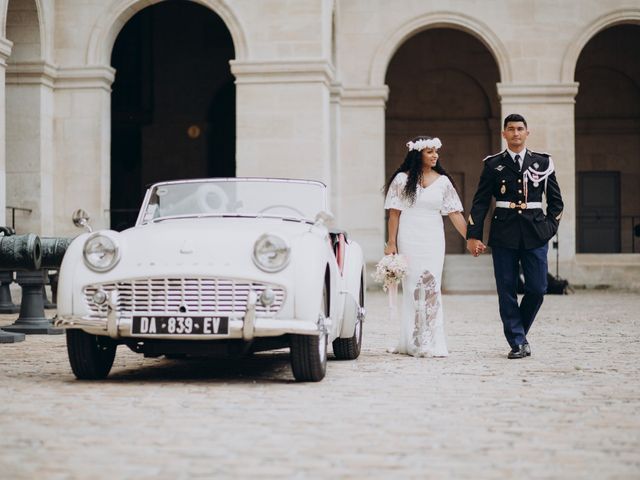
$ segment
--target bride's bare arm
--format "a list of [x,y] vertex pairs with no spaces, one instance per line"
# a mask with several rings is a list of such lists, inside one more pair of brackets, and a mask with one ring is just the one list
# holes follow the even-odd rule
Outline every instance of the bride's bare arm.
[[466,239],[466,234],[467,228],[466,221],[463,216],[461,212],[453,212],[448,214],[449,218],[456,229],[462,236],[462,237]]
[[[389,237],[384,251],[385,255],[394,254],[398,253],[396,244],[399,221],[401,211],[396,209],[389,209],[388,229],[388,233]],[[466,223],[465,226],[466,229]]]

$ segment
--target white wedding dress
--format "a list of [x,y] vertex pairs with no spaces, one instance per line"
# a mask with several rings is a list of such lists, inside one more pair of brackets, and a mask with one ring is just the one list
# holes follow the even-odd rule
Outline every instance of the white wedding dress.
[[448,351],[445,338],[441,294],[441,281],[445,250],[445,240],[442,216],[457,211],[462,212],[462,205],[455,189],[448,178],[442,175],[426,188],[418,184],[415,204],[409,205],[402,193],[407,181],[407,173],[399,172],[391,184],[385,200],[385,209],[394,209],[401,210],[397,239],[398,253],[406,257],[408,264],[408,271],[402,282],[403,296],[400,313],[400,340],[393,352],[407,354],[418,357],[448,357]]

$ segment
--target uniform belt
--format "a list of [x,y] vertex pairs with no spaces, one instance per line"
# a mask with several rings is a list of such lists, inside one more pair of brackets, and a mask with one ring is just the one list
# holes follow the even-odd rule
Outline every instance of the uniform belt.
[[496,201],[496,208],[506,208],[513,209],[517,208],[522,209],[542,209],[542,202],[532,202],[516,204],[515,202],[500,201]]

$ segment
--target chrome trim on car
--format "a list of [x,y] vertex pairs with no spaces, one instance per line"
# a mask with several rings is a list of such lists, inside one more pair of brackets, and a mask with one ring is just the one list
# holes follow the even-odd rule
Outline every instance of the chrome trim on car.
[[[90,316],[95,318],[106,317],[110,307],[122,315],[186,314],[198,314],[232,316],[243,316],[247,310],[249,294],[252,290],[258,297],[267,287],[276,294],[273,304],[265,306],[259,303],[255,304],[256,315],[275,315],[282,307],[286,298],[286,290],[282,286],[268,283],[224,278],[192,278],[172,277],[170,278],[153,278],[133,279],[87,285],[83,289],[84,303],[90,312]],[[106,291],[108,295],[118,292],[113,308],[105,304],[99,305],[92,301],[92,297],[98,289]]]
[[[252,338],[280,336],[287,334],[318,335],[323,334],[323,327],[319,326],[317,322],[292,318],[264,318],[256,317],[253,321]],[[119,316],[117,324],[119,338],[161,339],[168,340],[208,340],[243,339],[245,330],[248,334],[248,323],[252,320],[247,318],[229,318],[229,334],[224,336],[218,335],[188,335],[156,334],[152,335],[146,334],[131,334],[131,317]],[[66,316],[60,316],[54,320],[54,326],[61,328],[82,329],[96,335],[108,336],[107,318],[99,319],[86,317]],[[324,326],[325,330],[330,331],[331,319],[326,317]]]

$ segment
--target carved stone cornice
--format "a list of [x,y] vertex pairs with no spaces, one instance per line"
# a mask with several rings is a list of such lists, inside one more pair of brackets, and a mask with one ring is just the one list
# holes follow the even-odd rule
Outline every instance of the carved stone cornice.
[[252,61],[234,60],[230,62],[232,74],[236,77],[236,84],[263,84],[302,83],[322,83],[329,88],[335,75],[333,67],[329,61],[308,59],[295,59],[293,60],[266,60]]
[[13,46],[13,42],[3,37],[0,37],[0,66],[6,66],[6,59],[10,56]]
[[30,62],[8,63],[6,69],[6,85],[44,85],[53,88],[56,77],[57,70],[55,65],[45,61]]
[[385,107],[389,92],[388,85],[376,86],[361,85],[363,86],[350,86],[342,88],[340,103],[342,106],[355,107]]
[[54,88],[57,90],[68,89],[102,89],[111,93],[111,86],[115,78],[115,69],[107,65],[87,65],[85,66],[80,66],[58,67]]
[[578,92],[578,82],[572,82],[570,83],[544,84],[513,84],[497,83],[498,94],[503,105],[508,104],[575,104],[575,97]]

